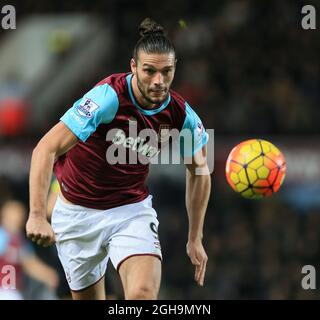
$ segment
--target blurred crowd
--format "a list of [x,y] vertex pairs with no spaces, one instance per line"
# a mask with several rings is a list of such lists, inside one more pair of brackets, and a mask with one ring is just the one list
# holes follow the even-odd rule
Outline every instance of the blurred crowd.
[[[205,284],[204,288],[197,288],[193,281],[193,268],[185,253],[185,247],[187,235],[187,220],[182,199],[179,207],[176,203],[176,193],[170,198],[167,193],[165,207],[159,196],[158,204],[160,215],[160,238],[164,252],[163,293],[165,297],[187,299],[319,299],[320,295],[319,281],[315,290],[302,290],[301,282],[304,276],[301,269],[305,265],[312,265],[319,273],[320,247],[319,249],[320,208],[310,209],[302,213],[288,203],[284,202],[279,195],[275,195],[271,198],[258,201],[240,199],[240,196],[227,189],[214,187],[207,216],[204,235],[204,241],[209,257]],[[174,190],[179,194],[179,198],[183,199],[184,188]],[[162,186],[168,188],[171,182],[167,181]]]
[[[301,11],[302,3],[288,0],[280,1],[256,1],[250,0],[228,1],[176,1],[174,7],[170,1],[164,1],[156,8],[153,1],[94,1],[88,9],[86,1],[27,1],[21,2],[17,9],[19,19],[31,13],[57,13],[76,11],[91,13],[111,12],[116,38],[114,59],[101,66],[101,74],[94,81],[85,77],[74,96],[75,100],[102,78],[113,72],[128,72],[132,49],[137,39],[137,25],[148,15],[166,26],[169,34],[176,46],[178,62],[174,88],[193,105],[208,128],[214,128],[218,138],[224,135],[291,135],[320,134],[318,123],[320,96],[320,49],[319,34],[315,31],[306,31],[301,28]],[[193,280],[194,269],[187,257],[185,248],[187,236],[187,216],[184,204],[184,182],[160,178],[152,181],[150,187],[160,222],[160,237],[163,253],[163,277],[160,298],[173,299],[320,299],[320,290],[303,290],[301,286],[302,275],[301,270],[304,265],[309,264],[319,267],[320,249],[320,208],[316,207],[302,211],[284,198],[281,193],[262,201],[251,201],[242,199],[227,187],[226,183],[213,175],[213,189],[206,219],[204,241],[209,257],[206,280],[204,288],[198,288]],[[12,181],[5,175],[0,179],[0,203],[4,212],[9,209],[21,215],[14,232],[7,229],[2,212],[0,231],[18,239],[21,246],[21,256],[25,258],[37,257],[37,263],[50,278],[49,282],[29,273],[24,259],[18,260],[25,283],[21,288],[21,296],[32,299],[50,298],[55,299],[69,298],[67,286],[55,249],[41,249],[27,242],[21,222],[27,213],[28,193],[27,177],[23,177],[18,181]],[[122,290],[116,273],[109,268],[110,272],[106,279],[108,297],[113,298],[122,298]],[[67,108],[57,104],[54,117],[47,121],[48,129]],[[3,235],[0,239],[0,260],[7,256],[11,246],[4,246]],[[32,144],[42,135],[43,127],[32,133]],[[7,144],[13,142],[12,138],[1,138],[0,143]],[[24,142],[25,136],[21,135],[16,137]]]
[[[292,1],[263,1],[241,0],[239,1],[204,1],[198,2],[178,1],[176,7],[169,9],[165,1],[163,10],[167,10],[168,14],[164,17],[159,13],[155,13],[169,28],[169,34],[176,45],[178,62],[174,88],[190,101],[204,119],[207,127],[213,128],[220,134],[309,134],[320,133],[317,123],[320,113],[318,106],[320,101],[320,64],[318,56],[320,50],[319,35],[318,31],[307,31],[302,29],[301,24],[303,3]],[[124,68],[124,62],[130,54],[128,43],[133,43],[137,36],[135,27],[130,29],[129,25],[137,25],[142,14],[139,10],[139,14],[124,15],[122,22],[124,26],[120,30],[119,68]],[[150,7],[146,6],[146,11],[150,12]]]
[[[320,63],[318,57],[320,46],[317,30],[303,30],[301,26],[303,1],[255,1],[251,0],[227,1],[176,1],[173,7],[169,1],[162,1],[161,6],[155,9],[153,3],[145,0],[95,1],[89,7],[86,1],[65,1],[45,2],[24,0],[17,5],[18,19],[33,13],[66,13],[77,12],[93,14],[92,19],[99,16],[103,21],[111,22],[116,40],[113,46],[113,61],[106,60],[94,78],[88,76],[89,70],[71,99],[66,102],[71,103],[102,78],[113,72],[127,72],[133,47],[138,38],[137,27],[144,17],[151,16],[165,26],[177,49],[178,66],[174,86],[197,110],[202,117],[206,119],[206,125],[222,134],[311,134],[320,133],[317,123],[320,113],[318,106],[320,99],[319,87],[320,83]],[[57,105],[57,114],[47,121],[49,128],[65,110],[66,106]],[[308,1],[316,6],[317,1]]]
[[[232,134],[236,133],[245,134],[310,134],[319,133],[319,127],[316,122],[320,115],[318,106],[320,101],[319,87],[320,83],[320,74],[318,54],[320,50],[317,32],[307,32],[300,27],[301,16],[297,2],[290,1],[264,2],[240,1],[225,6],[222,15],[216,20],[209,18],[195,22],[194,38],[200,39],[190,58],[190,63],[183,63],[180,86],[185,89],[185,95],[191,94],[191,98],[197,106],[205,106],[202,113],[212,127],[219,133]],[[186,44],[181,38],[177,45],[184,61],[186,53]],[[242,13],[240,20],[235,22],[230,16],[237,14]],[[180,29],[176,34],[177,41],[184,31]]]

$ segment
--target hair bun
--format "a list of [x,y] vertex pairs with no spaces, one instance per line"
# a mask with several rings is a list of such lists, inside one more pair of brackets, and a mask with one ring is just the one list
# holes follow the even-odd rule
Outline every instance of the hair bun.
[[164,35],[165,35],[165,33],[164,29],[161,25],[149,18],[145,18],[141,23],[139,27],[139,34],[143,37],[151,35],[155,36]]

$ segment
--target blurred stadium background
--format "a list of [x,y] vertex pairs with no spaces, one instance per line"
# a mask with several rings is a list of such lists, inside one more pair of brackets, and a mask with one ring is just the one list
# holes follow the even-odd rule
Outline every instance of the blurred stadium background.
[[[193,269],[185,252],[187,233],[187,217],[184,204],[185,178],[183,166],[152,166],[149,183],[160,222],[160,236],[164,256],[162,285],[160,299],[320,299],[320,290],[305,290],[301,288],[301,266],[308,264],[320,268],[320,107],[320,51],[319,30],[306,31],[301,28],[301,9],[304,4],[313,4],[320,10],[320,1],[256,1],[250,0],[228,1],[193,1],[181,0],[160,2],[137,0],[49,1],[32,0],[15,3],[17,15],[17,30],[0,30],[0,201],[2,205],[9,199],[17,199],[28,208],[28,173],[32,149],[40,138],[73,103],[101,79],[112,73],[128,71],[132,48],[138,38],[137,27],[143,18],[150,16],[165,26],[177,49],[178,63],[173,88],[183,95],[197,111],[207,127],[215,129],[215,170],[213,176],[213,188],[206,219],[204,241],[209,258],[204,288],[198,288],[193,280]],[[269,140],[281,149],[287,160],[287,176],[281,191],[271,198],[258,201],[245,200],[231,190],[224,176],[224,166],[228,153],[234,145],[247,138],[261,138]],[[24,296],[29,299],[61,299],[69,297],[66,283],[54,248],[42,249],[35,246],[34,250],[41,259],[58,270],[61,284],[54,292],[25,275]],[[110,298],[122,298],[122,290],[116,274],[109,265],[107,277],[107,292]]]

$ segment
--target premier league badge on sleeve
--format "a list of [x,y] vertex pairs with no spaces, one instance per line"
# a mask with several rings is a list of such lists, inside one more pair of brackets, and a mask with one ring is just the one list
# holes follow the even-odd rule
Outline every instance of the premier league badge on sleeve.
[[86,99],[85,101],[80,104],[77,108],[77,110],[79,114],[88,118],[92,118],[94,111],[100,107],[90,99]]

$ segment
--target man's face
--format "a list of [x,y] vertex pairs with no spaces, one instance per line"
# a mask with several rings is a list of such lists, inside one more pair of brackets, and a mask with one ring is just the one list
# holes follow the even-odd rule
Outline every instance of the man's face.
[[18,233],[22,232],[24,224],[25,224],[26,213],[25,208],[23,204],[17,201],[12,201],[10,200],[5,203],[1,209],[1,223],[3,227],[7,230],[12,233]]
[[162,54],[148,54],[140,50],[137,61],[131,59],[131,65],[132,73],[137,77],[137,85],[140,93],[146,102],[153,104],[158,104],[162,102],[167,98],[171,84],[173,80],[174,76],[176,61],[174,53]]

